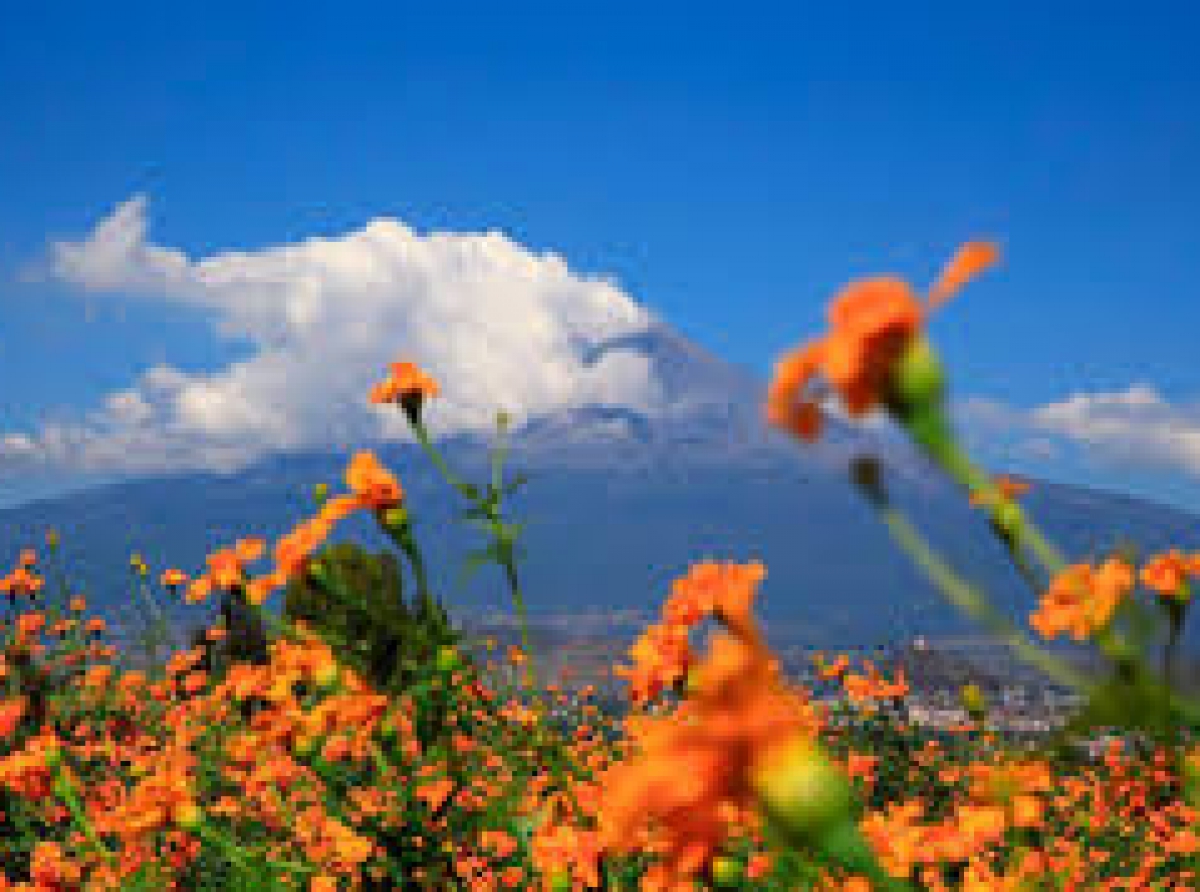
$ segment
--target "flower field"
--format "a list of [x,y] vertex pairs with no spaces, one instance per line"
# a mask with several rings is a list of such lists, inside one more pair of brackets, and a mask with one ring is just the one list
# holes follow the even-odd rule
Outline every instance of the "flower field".
[[[204,569],[131,567],[149,617],[166,601],[218,602],[220,619],[188,648],[146,671],[123,668],[100,620],[63,580],[54,532],[20,554],[0,578],[7,609],[0,666],[0,889],[69,890],[640,890],[1180,890],[1200,887],[1200,704],[1179,689],[1177,663],[1200,554],[1120,552],[1070,564],[1021,507],[1022,484],[984,472],[966,455],[945,413],[946,374],[925,332],[930,314],[998,260],[994,246],[974,241],[959,249],[924,296],[899,278],[877,277],[850,283],[829,305],[829,332],[781,358],[763,409],[769,423],[795,436],[797,449],[818,438],[831,403],[852,417],[885,412],[973,504],[1039,598],[1035,612],[1016,621],[1002,614],[888,498],[888,480],[874,457],[856,459],[848,481],[945,597],[1050,680],[1077,692],[1083,705],[1063,730],[1030,746],[989,730],[987,700],[976,687],[961,692],[969,722],[934,731],[906,720],[904,672],[831,654],[816,670],[845,693],[833,708],[782,674],[753,608],[770,569],[757,562],[698,561],[664,593],[645,593],[659,613],[612,672],[623,681],[625,708],[614,716],[584,690],[571,695],[542,674],[533,649],[464,640],[430,586],[418,539],[422,506],[408,503],[402,482],[367,450],[350,457],[339,492],[317,487],[314,512],[275,543],[247,537],[211,554]],[[519,563],[521,526],[504,515],[505,499],[525,481],[505,476],[502,419],[489,481],[463,481],[440,455],[427,425],[443,386],[411,362],[398,362],[365,398],[403,413],[427,457],[490,543],[467,562],[498,567],[521,625],[528,628]],[[360,513],[372,517],[392,546],[380,555],[334,542],[338,524]],[[1104,672],[1085,674],[1046,644],[1064,638],[1087,643],[1103,657]],[[1106,735],[1113,741],[1097,759],[1085,758],[1076,743]],[[262,606],[274,596],[284,599],[279,617]]]

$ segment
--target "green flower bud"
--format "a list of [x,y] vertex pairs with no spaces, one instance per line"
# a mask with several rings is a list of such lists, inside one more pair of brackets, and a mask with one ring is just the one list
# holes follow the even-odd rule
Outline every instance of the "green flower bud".
[[987,702],[983,691],[978,684],[968,683],[960,689],[960,702],[973,721],[981,721],[987,713]]
[[204,822],[204,815],[201,809],[193,803],[188,802],[180,805],[175,808],[173,814],[175,824],[183,829],[196,829]]
[[382,514],[382,520],[385,526],[389,528],[398,529],[406,526],[409,522],[409,517],[406,507],[402,505],[398,505],[386,509]]
[[453,671],[461,666],[461,658],[456,648],[448,645],[439,648],[436,658],[436,666],[439,671],[448,672]]
[[815,743],[802,737],[776,747],[759,760],[752,770],[751,784],[766,813],[790,839],[808,842],[818,840],[831,830],[850,819],[851,791],[847,777],[828,760]]
[[926,338],[916,337],[911,340],[894,367],[891,384],[894,397],[907,415],[938,407],[943,399],[945,390],[945,376],[939,359]]
[[50,744],[44,751],[44,757],[47,768],[53,771],[61,766],[63,759],[63,755],[60,747],[55,744]]
[[316,753],[320,749],[322,741],[318,735],[306,735],[298,736],[295,742],[294,747],[294,751],[299,755],[305,757],[309,757]]
[[318,668],[314,675],[314,680],[319,687],[326,690],[335,687],[338,683],[340,676],[339,666],[335,663],[331,662],[325,664]]
[[736,860],[725,856],[719,856],[712,863],[712,877],[715,884],[721,887],[731,887],[736,885],[743,875],[742,865]]
[[328,582],[329,576],[329,570],[328,565],[322,558],[318,557],[307,561],[305,565],[305,571],[310,577],[318,582],[323,583]]
[[329,495],[329,485],[326,483],[320,483],[313,487],[313,495],[318,507],[323,506]]
[[553,892],[569,892],[572,888],[572,882],[569,870],[561,869],[552,874],[550,878],[550,887]]
[[1010,500],[1005,500],[995,507],[992,514],[992,522],[1004,537],[1008,540],[1015,540],[1024,524],[1023,514],[1019,506]]

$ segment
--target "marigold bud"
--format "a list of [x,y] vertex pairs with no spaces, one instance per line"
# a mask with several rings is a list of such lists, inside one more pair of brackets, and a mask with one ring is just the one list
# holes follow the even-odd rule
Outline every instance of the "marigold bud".
[[336,663],[331,662],[321,665],[314,674],[314,679],[319,687],[326,689],[332,687],[337,684],[339,677],[339,668]]
[[815,743],[805,738],[796,738],[765,752],[752,769],[751,784],[765,811],[789,838],[800,840],[816,840],[831,829],[849,819],[851,802],[850,785],[844,774],[828,760]]
[[62,765],[63,757],[61,749],[57,744],[49,744],[44,751],[44,758],[47,768],[51,770],[55,770]]
[[1012,501],[1003,501],[994,508],[991,519],[997,530],[1008,540],[1015,540],[1024,523],[1024,518],[1020,507]]
[[960,689],[960,701],[963,707],[974,721],[981,721],[987,713],[987,703],[985,694],[978,684],[968,683]]
[[944,396],[945,378],[941,362],[925,337],[917,337],[910,341],[894,368],[891,382],[894,398],[899,404],[903,415],[918,413],[939,406]]
[[195,803],[186,802],[175,807],[173,811],[173,818],[176,825],[184,829],[195,829],[203,823],[204,815],[202,811]]
[[407,525],[409,519],[406,507],[402,505],[398,505],[386,509],[382,514],[382,519],[385,526],[389,528],[398,529]]
[[735,886],[742,877],[743,873],[740,863],[733,858],[722,856],[715,859],[712,863],[712,879],[717,886],[726,887]]
[[436,659],[436,666],[439,671],[448,672],[460,667],[461,665],[461,660],[457,649],[452,646],[447,645],[439,648]]
[[301,734],[296,739],[294,745],[294,751],[299,755],[307,757],[313,755],[320,747],[321,742],[318,736],[310,734]]

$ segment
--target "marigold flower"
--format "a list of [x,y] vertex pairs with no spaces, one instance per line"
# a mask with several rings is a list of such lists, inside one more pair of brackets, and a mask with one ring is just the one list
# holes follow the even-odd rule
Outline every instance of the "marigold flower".
[[768,393],[766,412],[768,422],[808,441],[816,440],[821,428],[820,395],[809,393],[819,373],[840,397],[847,412],[857,418],[886,401],[893,373],[902,354],[922,330],[926,315],[996,259],[995,246],[974,242],[963,245],[946,266],[923,304],[909,284],[892,276],[871,277],[848,285],[831,302],[828,313],[829,333],[795,350],[778,363]]
[[1050,639],[1068,631],[1075,640],[1083,640],[1094,632],[1107,626],[1121,601],[1132,591],[1135,582],[1133,568],[1120,558],[1110,558],[1098,570],[1087,564],[1072,565],[1055,577],[1041,600],[1038,608],[1030,617],[1030,625],[1044,637]]
[[403,490],[397,479],[385,468],[379,462],[372,452],[362,451],[355,455],[347,469],[345,479],[346,484],[361,504],[376,510],[381,510],[400,504],[404,495]]
[[[815,734],[818,719],[803,693],[789,689],[783,682],[777,661],[767,652],[748,617],[748,595],[740,590],[745,581],[739,574],[715,574],[734,592],[711,592],[714,604],[727,604],[718,614],[732,633],[713,637],[707,657],[696,666],[687,696],[675,711],[659,715],[630,717],[626,724],[634,755],[607,768],[598,784],[606,792],[598,815],[600,847],[617,853],[632,851],[649,838],[662,859],[650,869],[654,880],[669,889],[694,877],[717,855],[738,811],[750,808],[756,800],[750,777],[759,759],[779,745]],[[761,578],[761,568],[745,568],[747,579]],[[709,567],[697,577],[707,581],[715,571]]]
[[1187,581],[1192,574],[1191,561],[1176,549],[1154,556],[1141,569],[1140,582],[1163,597],[1185,600],[1188,594]]
[[[999,475],[993,481],[995,488],[1001,499],[1011,501],[1031,490],[1031,485],[1026,481],[1005,475]],[[971,492],[969,496],[969,504],[973,507],[985,504],[986,500],[982,495],[976,492]]]
[[160,582],[163,586],[173,588],[185,584],[188,580],[188,576],[181,570],[171,568],[164,571],[160,577]]
[[414,424],[418,421],[425,400],[436,396],[441,392],[437,381],[417,367],[413,362],[399,361],[391,364],[389,376],[385,380],[374,385],[370,394],[370,401],[375,404],[399,403],[407,416]]
[[0,702],[0,738],[7,738],[12,735],[26,712],[28,704],[27,698],[23,696],[17,696]]

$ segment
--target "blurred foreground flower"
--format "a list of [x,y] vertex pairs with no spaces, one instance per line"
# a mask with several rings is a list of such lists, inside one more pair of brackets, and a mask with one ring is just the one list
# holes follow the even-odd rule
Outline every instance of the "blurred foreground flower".
[[814,388],[818,374],[840,397],[843,407],[853,417],[860,417],[876,407],[889,404],[895,395],[900,360],[920,336],[927,314],[949,298],[970,279],[995,262],[998,250],[988,242],[971,242],[962,246],[944,269],[923,303],[908,283],[891,276],[873,277],[852,283],[836,296],[828,309],[829,333],[789,354],[776,366],[767,401],[767,417],[769,422],[809,442],[819,437],[822,420],[820,400],[824,394]]

